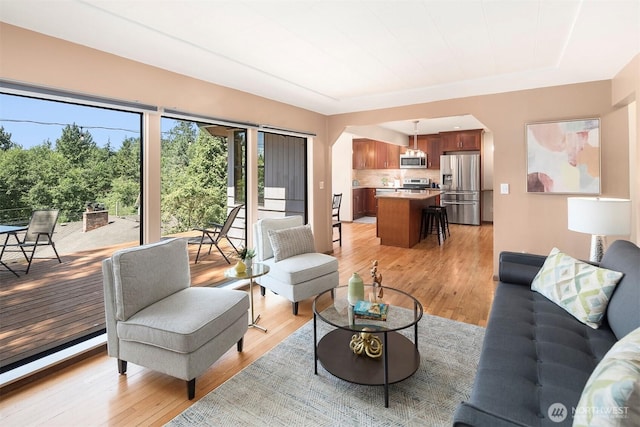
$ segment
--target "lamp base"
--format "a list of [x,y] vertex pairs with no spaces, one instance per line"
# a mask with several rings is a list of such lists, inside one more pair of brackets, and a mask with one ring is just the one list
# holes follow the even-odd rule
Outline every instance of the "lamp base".
[[589,261],[599,263],[603,256],[605,248],[606,243],[605,236],[601,235],[592,235],[591,240],[590,254]]

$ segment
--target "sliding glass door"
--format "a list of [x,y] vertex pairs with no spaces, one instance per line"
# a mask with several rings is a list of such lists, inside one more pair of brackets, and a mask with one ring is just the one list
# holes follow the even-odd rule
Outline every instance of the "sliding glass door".
[[[2,254],[2,262],[14,270],[14,274],[0,266],[0,303],[2,318],[0,325],[0,371],[4,372],[100,334],[104,333],[104,302],[102,286],[101,260],[117,249],[141,244],[141,167],[142,113],[110,108],[109,100],[104,100],[104,107],[84,105],[80,96],[77,103],[46,98],[49,93],[35,92],[29,96],[0,92],[2,111],[0,115],[0,225],[27,225],[34,210],[51,209],[59,211],[53,237],[61,262],[56,259],[34,259],[26,274],[27,261],[20,251]],[[48,246],[36,250],[35,258],[51,258],[54,252]],[[65,100],[75,100],[73,94],[65,94]],[[4,244],[7,235],[2,235],[0,244]],[[9,236],[8,243],[15,243],[13,236]]]
[[[247,196],[246,175],[246,129],[188,120],[162,117],[161,179],[161,200],[162,236],[181,236],[187,238],[191,244],[198,244],[202,235],[200,229],[206,228],[214,230],[213,224],[223,224],[233,208],[238,205],[246,205]],[[236,249],[246,244],[246,210],[243,206],[228,235]],[[222,249],[227,256],[235,256],[233,247],[224,240]],[[214,250],[211,257],[204,257],[205,262],[218,260],[219,254]],[[190,254],[195,259],[196,253]]]

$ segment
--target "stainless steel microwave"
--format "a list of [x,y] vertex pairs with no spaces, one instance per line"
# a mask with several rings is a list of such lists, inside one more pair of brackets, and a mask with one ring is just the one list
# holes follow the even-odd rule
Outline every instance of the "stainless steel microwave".
[[400,168],[406,169],[419,168],[427,168],[427,159],[426,154],[421,156],[412,155],[404,154],[400,154]]

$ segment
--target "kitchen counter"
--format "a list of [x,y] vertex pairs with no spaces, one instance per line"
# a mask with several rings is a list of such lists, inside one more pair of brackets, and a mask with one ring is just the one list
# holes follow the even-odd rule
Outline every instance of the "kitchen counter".
[[425,200],[430,199],[436,196],[438,196],[443,192],[440,190],[406,190],[379,194],[375,195],[377,199],[384,198],[406,199],[421,200]]
[[375,195],[378,201],[377,220],[377,234],[382,245],[394,246],[406,248],[411,248],[420,241],[420,230],[423,208],[433,205],[439,205],[439,196],[443,191],[436,189],[430,190],[392,192]]

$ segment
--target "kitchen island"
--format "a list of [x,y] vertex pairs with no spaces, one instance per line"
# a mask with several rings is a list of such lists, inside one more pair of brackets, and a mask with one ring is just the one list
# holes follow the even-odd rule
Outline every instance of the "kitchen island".
[[417,190],[415,191],[402,191],[386,193],[376,195],[377,201],[377,234],[383,245],[411,248],[420,241],[420,230],[422,214],[422,208],[439,204],[439,197],[442,191],[438,190]]

